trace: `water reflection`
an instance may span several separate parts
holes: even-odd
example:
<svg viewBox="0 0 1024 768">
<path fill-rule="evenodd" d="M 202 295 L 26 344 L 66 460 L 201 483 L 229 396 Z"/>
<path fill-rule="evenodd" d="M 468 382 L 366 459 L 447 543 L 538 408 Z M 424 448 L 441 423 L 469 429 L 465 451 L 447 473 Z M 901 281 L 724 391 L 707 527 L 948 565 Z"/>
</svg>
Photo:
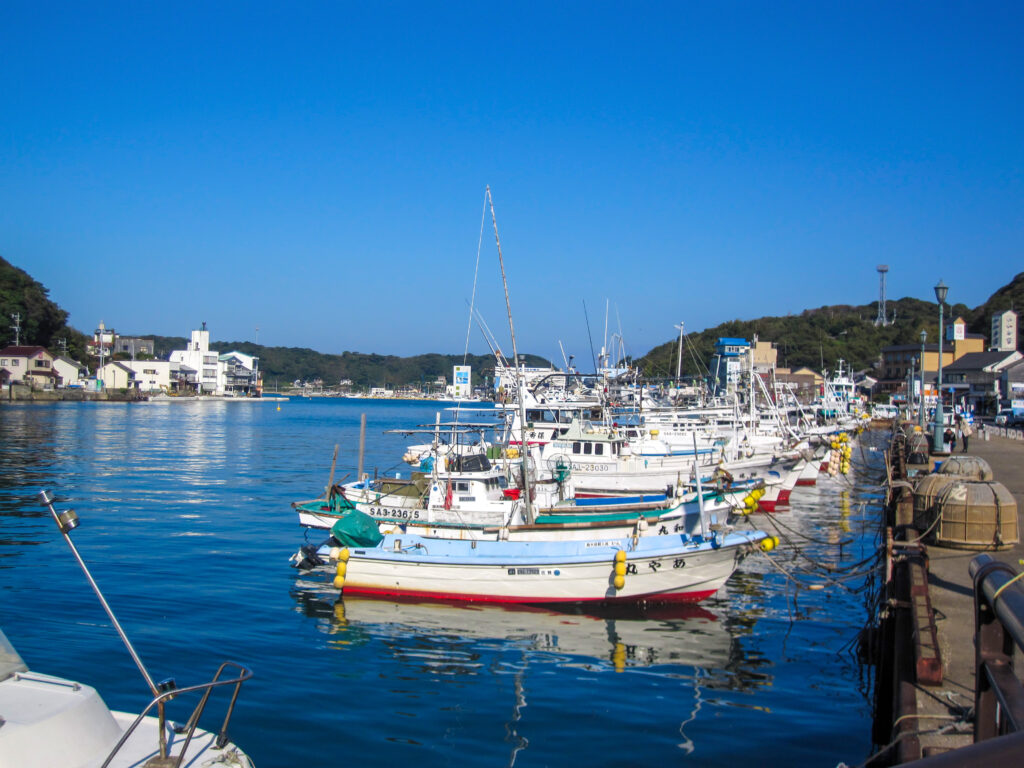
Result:
<svg viewBox="0 0 1024 768">
<path fill-rule="evenodd" d="M 478 674 L 478 656 L 471 650 L 483 643 L 497 643 L 552 657 L 560 663 L 590 669 L 608 669 L 620 672 L 628 668 L 662 665 L 679 665 L 724 670 L 737 662 L 733 637 L 719 615 L 699 605 L 567 612 L 557 612 L 538 607 L 384 600 L 350 597 L 341 599 L 318 583 L 299 581 L 292 593 L 303 614 L 318 621 L 320 630 L 332 636 L 339 647 L 372 639 L 386 643 L 395 653 L 420 666 L 420 671 L 438 674 Z"/>
</svg>

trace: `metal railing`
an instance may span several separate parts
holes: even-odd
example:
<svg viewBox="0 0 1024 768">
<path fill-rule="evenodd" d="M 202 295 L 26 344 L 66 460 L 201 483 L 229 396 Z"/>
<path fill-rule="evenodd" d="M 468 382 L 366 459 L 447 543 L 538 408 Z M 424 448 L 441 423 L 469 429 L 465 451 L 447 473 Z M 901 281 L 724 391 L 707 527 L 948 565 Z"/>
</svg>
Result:
<svg viewBox="0 0 1024 768">
<path fill-rule="evenodd" d="M 153 699 L 126 730 L 100 767 L 107 767 L 138 727 L 155 707 L 160 714 L 159 721 L 159 754 L 167 757 L 167 751 L 164 712 L 165 706 L 170 700 L 192 692 L 203 691 L 203 695 L 184 726 L 175 729 L 175 733 L 184 734 L 184 742 L 176 757 L 172 755 L 168 756 L 172 762 L 168 763 L 169 768 L 177 768 L 185 758 L 191 741 L 214 688 L 225 686 L 234 686 L 224 720 L 215 740 L 215 745 L 219 750 L 229 743 L 228 728 L 242 683 L 252 677 L 252 672 L 243 665 L 230 661 L 225 661 L 219 667 L 212 680 L 202 684 L 165 691 Z M 221 677 L 227 667 L 232 667 L 238 670 L 238 676 L 222 680 Z"/>
<path fill-rule="evenodd" d="M 1014 647 L 1024 650 L 1024 587 L 1019 573 L 1010 565 L 983 553 L 972 560 L 969 570 L 974 582 L 976 628 L 975 742 L 1024 730 L 1024 687 L 1013 672 Z"/>
<path fill-rule="evenodd" d="M 1007 563 L 996 560 L 988 554 L 980 554 L 971 561 L 969 569 L 974 585 L 976 627 L 975 644 L 975 674 L 974 744 L 903 764 L 925 768 L 988 768 L 995 766 L 1024 765 L 1024 686 L 1014 673 L 1013 660 L 1015 649 L 1024 649 L 1024 575 Z"/>
</svg>

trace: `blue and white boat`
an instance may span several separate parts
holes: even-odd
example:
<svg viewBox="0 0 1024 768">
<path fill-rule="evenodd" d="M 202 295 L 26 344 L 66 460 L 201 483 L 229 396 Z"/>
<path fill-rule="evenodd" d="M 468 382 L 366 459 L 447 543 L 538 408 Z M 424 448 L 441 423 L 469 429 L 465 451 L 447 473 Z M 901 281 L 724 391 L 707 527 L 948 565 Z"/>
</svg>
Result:
<svg viewBox="0 0 1024 768">
<path fill-rule="evenodd" d="M 709 533 L 557 540 L 495 541 L 441 539 L 410 535 L 385 534 L 373 546 L 320 546 L 314 559 L 307 557 L 305 565 L 319 563 L 318 568 L 334 574 L 332 584 L 345 595 L 524 604 L 608 604 L 643 601 L 671 602 L 695 602 L 711 596 L 727 581 L 742 560 L 759 545 L 769 550 L 774 542 L 763 531 L 737 531 L 717 526 Z"/>
</svg>

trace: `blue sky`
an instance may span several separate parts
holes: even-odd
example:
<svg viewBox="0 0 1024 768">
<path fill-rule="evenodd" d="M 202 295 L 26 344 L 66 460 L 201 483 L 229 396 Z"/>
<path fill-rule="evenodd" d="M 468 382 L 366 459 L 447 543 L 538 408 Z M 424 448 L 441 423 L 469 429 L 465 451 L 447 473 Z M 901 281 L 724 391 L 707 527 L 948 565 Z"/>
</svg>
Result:
<svg viewBox="0 0 1024 768">
<path fill-rule="evenodd" d="M 89 331 L 101 320 L 123 333 L 185 334 L 205 320 L 215 340 L 256 340 L 264 344 L 405 355 L 464 350 L 486 184 L 492 187 L 520 349 L 560 359 L 558 341 L 580 359 L 590 359 L 584 301 L 595 345 L 600 345 L 609 305 L 609 335 L 619 333 L 633 356 L 675 337 L 678 321 L 694 332 L 726 320 L 796 312 L 825 304 L 872 302 L 878 295 L 877 263 L 889 263 L 888 296 L 929 299 L 939 277 L 951 286 L 949 300 L 975 306 L 1024 268 L 1023 6 L 1015 3 L 642 3 L 113 3 L 0 4 L 0 254 L 45 284 L 79 329 Z M 507 322 L 490 216 L 483 231 L 476 304 L 508 352 Z M 469 350 L 488 351 L 475 328 Z"/>
</svg>

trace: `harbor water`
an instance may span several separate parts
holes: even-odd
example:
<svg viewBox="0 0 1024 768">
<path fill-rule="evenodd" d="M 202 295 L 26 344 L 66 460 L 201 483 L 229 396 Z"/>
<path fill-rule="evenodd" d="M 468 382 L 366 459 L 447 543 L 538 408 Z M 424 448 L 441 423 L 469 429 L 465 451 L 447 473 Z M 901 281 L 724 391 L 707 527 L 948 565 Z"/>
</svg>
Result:
<svg viewBox="0 0 1024 768">
<path fill-rule="evenodd" d="M 356 472 L 360 415 L 367 414 L 366 470 L 408 474 L 400 459 L 405 444 L 425 441 L 382 431 L 434 422 L 438 403 L 328 399 L 276 402 L 224 402 L 3 404 L 0 413 L 0 623 L 31 669 L 94 684 L 113 709 L 139 712 L 151 696 L 36 493 L 48 488 L 82 520 L 72 537 L 154 679 L 173 677 L 181 687 L 207 680 L 225 658 L 249 665 L 255 676 L 242 690 L 229 735 L 263 768 L 307 765 L 523 766 L 814 765 L 858 764 L 871 752 L 871 671 L 856 659 L 857 635 L 869 615 L 867 581 L 825 576 L 870 558 L 877 548 L 881 457 L 867 432 L 854 452 L 855 474 L 794 491 L 792 508 L 777 513 L 777 529 L 760 515 L 753 522 L 791 542 L 770 555 L 751 555 L 721 593 L 693 607 L 591 613 L 341 598 L 320 575 L 303 575 L 289 566 L 289 556 L 305 541 L 290 502 L 316 497 L 326 486 L 335 444 L 340 445 L 335 482 Z"/>
</svg>

